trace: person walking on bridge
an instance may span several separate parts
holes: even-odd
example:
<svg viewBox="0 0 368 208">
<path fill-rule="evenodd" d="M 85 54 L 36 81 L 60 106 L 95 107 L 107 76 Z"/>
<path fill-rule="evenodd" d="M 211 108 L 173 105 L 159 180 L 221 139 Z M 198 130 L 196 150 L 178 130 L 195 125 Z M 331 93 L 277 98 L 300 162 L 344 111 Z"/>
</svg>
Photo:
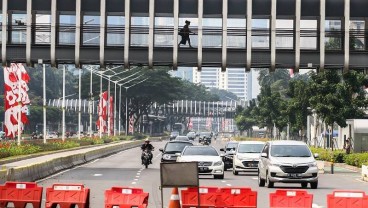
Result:
<svg viewBox="0 0 368 208">
<path fill-rule="evenodd" d="M 180 29 L 179 35 L 181 36 L 181 40 L 179 44 L 178 43 L 179 48 L 181 44 L 186 45 L 187 40 L 188 41 L 189 47 L 192 48 L 194 48 L 191 45 L 189 34 L 195 34 L 191 31 L 190 31 L 189 27 L 190 23 L 191 22 L 187 20 L 186 19 L 185 24 L 181 30 Z"/>
</svg>

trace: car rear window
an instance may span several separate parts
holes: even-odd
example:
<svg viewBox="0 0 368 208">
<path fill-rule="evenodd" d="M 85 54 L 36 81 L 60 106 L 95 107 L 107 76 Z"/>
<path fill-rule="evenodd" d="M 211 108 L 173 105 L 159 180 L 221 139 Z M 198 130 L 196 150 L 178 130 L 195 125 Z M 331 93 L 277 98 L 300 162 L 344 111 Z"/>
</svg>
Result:
<svg viewBox="0 0 368 208">
<path fill-rule="evenodd" d="M 272 146 L 271 147 L 271 156 L 276 157 L 310 157 L 311 155 L 311 153 L 309 149 L 306 145 L 274 145 Z"/>
<path fill-rule="evenodd" d="M 214 156 L 218 156 L 218 154 L 216 150 L 210 147 L 198 147 L 192 148 L 188 147 L 183 153 L 183 155 L 199 155 Z"/>
<path fill-rule="evenodd" d="M 235 148 L 235 150 L 238 145 L 238 143 L 228 143 L 226 147 L 226 151 L 229 151 L 233 149 L 234 148 Z"/>
<path fill-rule="evenodd" d="M 165 148 L 165 152 L 182 152 L 183 149 L 187 146 L 192 146 L 192 144 L 191 143 L 181 142 L 175 142 L 173 143 L 168 143 Z"/>
<path fill-rule="evenodd" d="M 264 144 L 240 144 L 238 148 L 238 152 L 241 153 L 261 153 L 262 150 L 264 146 Z"/>
</svg>

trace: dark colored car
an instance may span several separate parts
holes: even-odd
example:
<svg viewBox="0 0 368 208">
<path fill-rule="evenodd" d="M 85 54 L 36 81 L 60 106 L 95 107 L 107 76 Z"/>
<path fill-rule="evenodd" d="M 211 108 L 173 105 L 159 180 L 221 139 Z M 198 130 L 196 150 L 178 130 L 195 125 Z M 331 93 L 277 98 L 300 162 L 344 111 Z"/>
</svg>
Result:
<svg viewBox="0 0 368 208">
<path fill-rule="evenodd" d="M 178 135 L 179 137 L 179 132 L 175 131 L 173 131 L 172 133 L 171 131 L 170 137 L 170 141 L 174 140 Z"/>
<path fill-rule="evenodd" d="M 171 141 L 166 144 L 164 148 L 159 149 L 162 153 L 161 163 L 162 162 L 176 162 L 176 160 L 177 156 L 174 154 L 179 153 L 181 153 L 183 149 L 187 146 L 193 146 L 192 142 L 186 141 L 178 141 L 174 140 L 176 141 Z"/>
<path fill-rule="evenodd" d="M 187 135 L 188 138 L 192 141 L 194 141 L 196 137 L 196 133 L 194 132 L 189 132 Z"/>
<path fill-rule="evenodd" d="M 199 143 L 200 143 L 204 140 L 202 139 L 206 139 L 210 142 L 208 143 L 211 143 L 212 135 L 212 133 L 210 132 L 201 132 L 199 136 Z"/>
<path fill-rule="evenodd" d="M 222 148 L 219 150 L 224 152 L 223 163 L 224 161 L 224 168 L 225 172 L 228 168 L 232 168 L 233 166 L 233 157 L 236 149 L 238 145 L 238 142 L 234 141 L 230 141 L 229 143 L 228 141 L 225 147 L 226 148 Z"/>
</svg>

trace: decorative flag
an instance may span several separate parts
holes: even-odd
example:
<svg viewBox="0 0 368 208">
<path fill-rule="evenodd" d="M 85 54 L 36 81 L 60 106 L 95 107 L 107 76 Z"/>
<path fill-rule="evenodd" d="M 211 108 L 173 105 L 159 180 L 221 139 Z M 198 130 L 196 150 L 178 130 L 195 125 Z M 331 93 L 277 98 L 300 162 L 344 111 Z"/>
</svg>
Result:
<svg viewBox="0 0 368 208">
<path fill-rule="evenodd" d="M 98 131 L 99 130 L 103 132 L 101 133 L 106 133 L 107 131 L 107 105 L 108 95 L 107 90 L 100 95 L 100 100 L 98 106 L 98 115 L 99 115 L 98 119 L 96 123 Z"/>
<path fill-rule="evenodd" d="M 114 132 L 114 116 L 113 118 L 114 112 L 114 104 L 113 100 L 114 100 L 113 96 L 110 96 L 109 108 L 110 112 L 109 116 L 110 118 L 109 117 L 110 121 L 110 134 L 113 134 Z"/>
<path fill-rule="evenodd" d="M 9 138 L 14 138 L 18 133 L 18 124 L 22 132 L 24 129 L 24 125 L 28 123 L 27 113 L 28 111 L 28 104 L 30 104 L 28 93 L 29 89 L 27 84 L 31 80 L 27 72 L 22 64 L 17 64 L 13 63 L 8 67 L 4 67 L 4 108 L 5 112 L 4 119 L 4 126 L 5 136 Z"/>
<path fill-rule="evenodd" d="M 128 134 L 129 132 L 134 133 L 134 116 L 132 115 L 129 120 L 129 129 Z"/>
</svg>

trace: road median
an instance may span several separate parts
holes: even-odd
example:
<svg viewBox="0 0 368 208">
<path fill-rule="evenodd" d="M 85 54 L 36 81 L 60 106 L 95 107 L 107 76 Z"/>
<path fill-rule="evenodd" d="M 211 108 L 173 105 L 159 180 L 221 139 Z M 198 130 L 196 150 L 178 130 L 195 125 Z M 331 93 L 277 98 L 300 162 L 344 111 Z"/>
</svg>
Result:
<svg viewBox="0 0 368 208">
<path fill-rule="evenodd" d="M 20 181 L 27 182 L 36 181 L 54 174 L 61 171 L 92 161 L 96 159 L 108 156 L 116 153 L 122 151 L 133 148 L 138 147 L 142 144 L 142 140 L 136 140 L 138 141 L 123 142 L 112 144 L 108 146 L 101 146 L 90 151 L 87 151 L 83 153 L 76 153 L 72 150 L 68 151 L 64 151 L 66 156 L 45 160 L 36 163 L 24 165 L 25 166 L 10 167 L 0 170 L 0 183 L 4 183 L 7 181 Z M 160 141 L 163 139 L 160 137 L 153 138 L 149 138 L 153 141 Z"/>
</svg>

